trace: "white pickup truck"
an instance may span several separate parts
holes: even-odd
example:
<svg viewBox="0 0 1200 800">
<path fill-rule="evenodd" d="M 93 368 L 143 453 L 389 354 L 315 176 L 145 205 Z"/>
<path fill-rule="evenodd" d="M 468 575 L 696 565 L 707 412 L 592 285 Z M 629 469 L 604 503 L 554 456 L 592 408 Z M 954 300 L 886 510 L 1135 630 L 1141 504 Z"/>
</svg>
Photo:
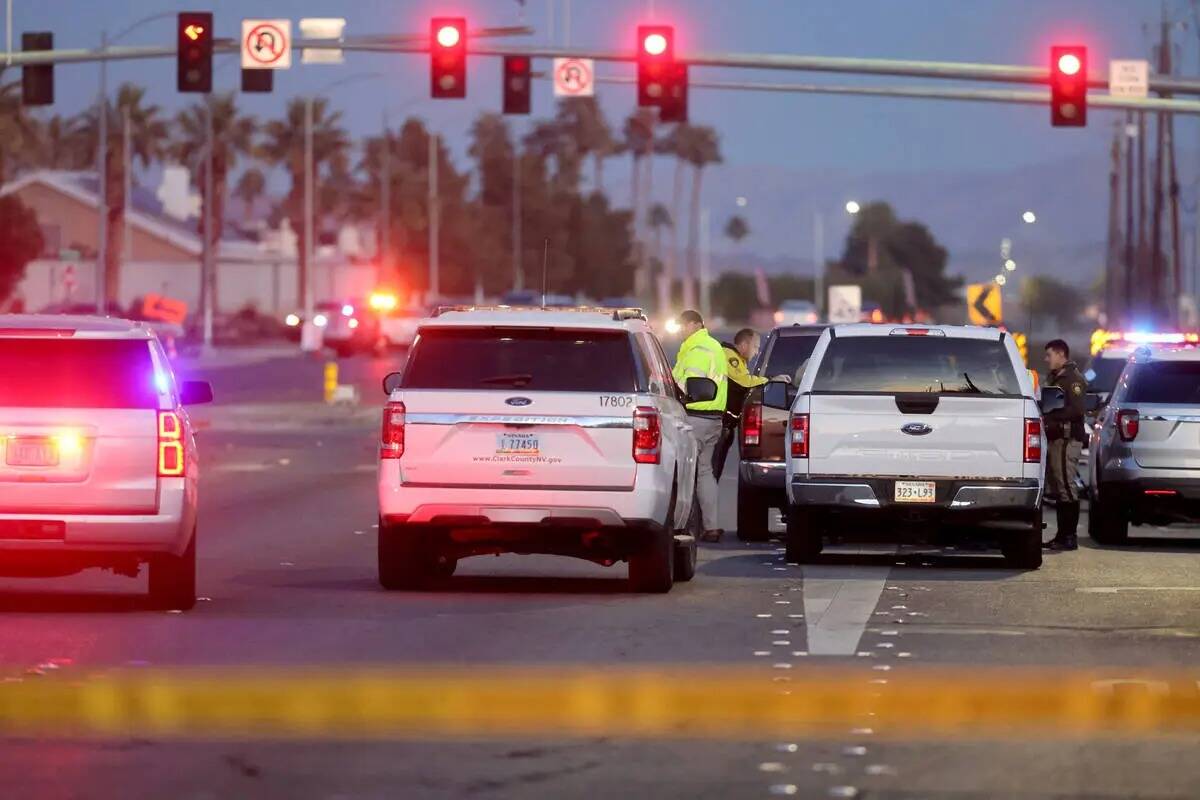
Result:
<svg viewBox="0 0 1200 800">
<path fill-rule="evenodd" d="M 1012 338 L 997 329 L 945 326 L 848 325 L 825 331 L 796 387 L 771 383 L 763 394 L 766 405 L 790 408 L 786 477 L 789 508 L 787 519 L 787 556 L 792 562 L 810 562 L 820 554 L 825 540 L 834 531 L 845 540 L 879 542 L 982 540 L 996 544 L 1013 566 L 1025 569 L 1039 568 L 1042 558 L 1042 498 L 1046 460 L 1040 406 Z M 1052 387 L 1042 394 L 1047 410 L 1064 402 L 1061 390 Z"/>
</svg>

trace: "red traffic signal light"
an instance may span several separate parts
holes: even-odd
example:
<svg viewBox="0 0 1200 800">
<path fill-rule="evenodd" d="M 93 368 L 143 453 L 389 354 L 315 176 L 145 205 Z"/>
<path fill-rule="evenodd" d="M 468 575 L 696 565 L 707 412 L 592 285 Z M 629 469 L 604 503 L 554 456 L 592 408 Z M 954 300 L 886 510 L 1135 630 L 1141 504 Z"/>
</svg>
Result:
<svg viewBox="0 0 1200 800">
<path fill-rule="evenodd" d="M 637 56 L 638 106 L 661 106 L 668 93 L 668 85 L 672 77 L 674 61 L 674 30 L 672 26 L 660 25 L 642 25 L 637 27 Z"/>
<path fill-rule="evenodd" d="M 431 54 L 431 96 L 435 98 L 464 98 L 466 94 L 466 50 L 467 34 L 465 17 L 438 17 L 431 20 L 430 50 Z"/>
<path fill-rule="evenodd" d="M 213 14 L 205 12 L 183 12 L 177 16 L 177 88 L 179 92 L 198 93 L 210 93 L 212 88 L 213 43 Z"/>
<path fill-rule="evenodd" d="M 529 114 L 531 110 L 531 59 L 526 56 L 506 56 L 503 60 L 503 114 Z"/>
<path fill-rule="evenodd" d="M 1083 46 L 1053 46 L 1051 50 L 1050 81 L 1051 87 L 1051 118 L 1052 126 L 1082 127 L 1086 125 L 1087 111 L 1087 48 Z"/>
</svg>

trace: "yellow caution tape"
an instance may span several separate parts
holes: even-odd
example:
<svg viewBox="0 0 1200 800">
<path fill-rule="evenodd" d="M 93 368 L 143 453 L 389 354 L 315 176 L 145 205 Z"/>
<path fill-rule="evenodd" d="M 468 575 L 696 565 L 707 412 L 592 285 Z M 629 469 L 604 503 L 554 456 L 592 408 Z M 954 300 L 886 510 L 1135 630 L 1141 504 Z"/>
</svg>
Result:
<svg viewBox="0 0 1200 800">
<path fill-rule="evenodd" d="M 886 738 L 984 737 L 1034 734 L 1060 736 L 1200 734 L 1200 673 L 1149 676 L 1143 680 L 1111 680 L 1113 672 L 1049 672 L 1006 669 L 906 670 L 902 677 L 875 670 L 797 670 L 780 663 L 776 669 L 738 670 L 702 669 L 686 665 L 656 669 L 516 669 L 489 665 L 431 670 L 358 669 L 292 672 L 263 666 L 252 671 L 141 670 L 116 672 L 74 681 L 65 675 L 0 683 L 0 735 L 149 736 L 199 738 L 411 738 L 525 736 L 591 736 L 743 739 L 841 735 L 858 728 Z"/>
</svg>

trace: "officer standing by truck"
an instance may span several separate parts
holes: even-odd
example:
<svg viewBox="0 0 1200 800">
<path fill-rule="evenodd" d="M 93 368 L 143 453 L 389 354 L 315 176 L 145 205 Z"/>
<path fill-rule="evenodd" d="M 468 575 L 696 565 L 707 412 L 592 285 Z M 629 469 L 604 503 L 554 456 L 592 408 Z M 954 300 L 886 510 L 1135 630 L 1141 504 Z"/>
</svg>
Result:
<svg viewBox="0 0 1200 800">
<path fill-rule="evenodd" d="M 728 384 L 726 360 L 720 343 L 709 334 L 699 313 L 693 310 L 686 310 L 677 317 L 685 339 L 681 345 L 673 372 L 673 377 L 680 388 L 686 390 L 686 380 L 692 377 L 709 378 L 716 384 L 717 390 L 714 400 L 691 402 L 686 405 L 689 422 L 699 446 L 697 472 L 697 490 L 705 541 L 719 542 L 724 532 L 719 528 L 718 509 L 718 487 L 713 468 L 713 458 L 722 430 L 722 422 L 727 402 Z"/>
<path fill-rule="evenodd" d="M 727 456 L 737 431 L 745 402 L 752 389 L 770 382 L 768 378 L 752 375 L 747 366 L 759 350 L 761 342 L 759 334 L 749 327 L 737 331 L 733 343 L 722 343 L 726 359 L 729 383 L 728 397 L 721 436 L 714 453 L 713 468 L 716 479 L 720 481 Z"/>
<path fill-rule="evenodd" d="M 1072 551 L 1077 549 L 1077 529 L 1080 513 L 1080 501 L 1075 479 L 1078 463 L 1086 436 L 1084 422 L 1087 381 L 1070 357 L 1070 348 L 1064 340 L 1056 339 L 1046 344 L 1045 357 L 1049 370 L 1046 385 L 1062 388 L 1066 398 L 1066 407 L 1043 415 L 1048 443 L 1046 497 L 1055 499 L 1057 518 L 1057 534 L 1046 546 L 1053 551 Z"/>
</svg>

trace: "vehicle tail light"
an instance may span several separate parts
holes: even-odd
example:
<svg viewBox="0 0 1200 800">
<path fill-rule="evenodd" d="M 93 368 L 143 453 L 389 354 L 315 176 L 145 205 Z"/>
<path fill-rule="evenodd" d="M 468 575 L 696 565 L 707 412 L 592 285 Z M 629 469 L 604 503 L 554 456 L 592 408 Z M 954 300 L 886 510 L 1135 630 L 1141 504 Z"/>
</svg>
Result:
<svg viewBox="0 0 1200 800">
<path fill-rule="evenodd" d="M 808 414 L 797 414 L 792 417 L 790 422 L 791 440 L 791 455 L 795 458 L 808 458 L 810 446 L 810 418 Z"/>
<path fill-rule="evenodd" d="M 1138 436 L 1140 425 L 1140 420 L 1139 411 L 1132 409 L 1123 409 L 1118 412 L 1117 417 L 1117 428 L 1121 439 L 1126 442 L 1133 441 Z"/>
<path fill-rule="evenodd" d="M 185 456 L 182 419 L 177 411 L 159 411 L 157 421 L 158 463 L 158 477 L 179 477 L 185 474 Z"/>
<path fill-rule="evenodd" d="M 1023 450 L 1025 463 L 1040 463 L 1043 449 L 1042 424 L 1040 419 L 1025 419 L 1024 443 Z"/>
<path fill-rule="evenodd" d="M 403 455 L 405 446 L 406 408 L 403 402 L 388 402 L 384 409 L 382 421 L 380 459 L 398 459 Z"/>
<path fill-rule="evenodd" d="M 742 420 L 742 446 L 758 446 L 760 442 L 762 423 L 762 402 L 750 402 L 744 408 Z"/>
<path fill-rule="evenodd" d="M 639 407 L 634 411 L 633 454 L 635 463 L 656 464 L 660 463 L 662 435 L 660 415 L 656 409 L 649 407 Z"/>
<path fill-rule="evenodd" d="M 1148 489 L 1143 492 L 1147 496 L 1173 497 L 1178 495 L 1178 491 L 1169 489 L 1163 490 Z"/>
</svg>

